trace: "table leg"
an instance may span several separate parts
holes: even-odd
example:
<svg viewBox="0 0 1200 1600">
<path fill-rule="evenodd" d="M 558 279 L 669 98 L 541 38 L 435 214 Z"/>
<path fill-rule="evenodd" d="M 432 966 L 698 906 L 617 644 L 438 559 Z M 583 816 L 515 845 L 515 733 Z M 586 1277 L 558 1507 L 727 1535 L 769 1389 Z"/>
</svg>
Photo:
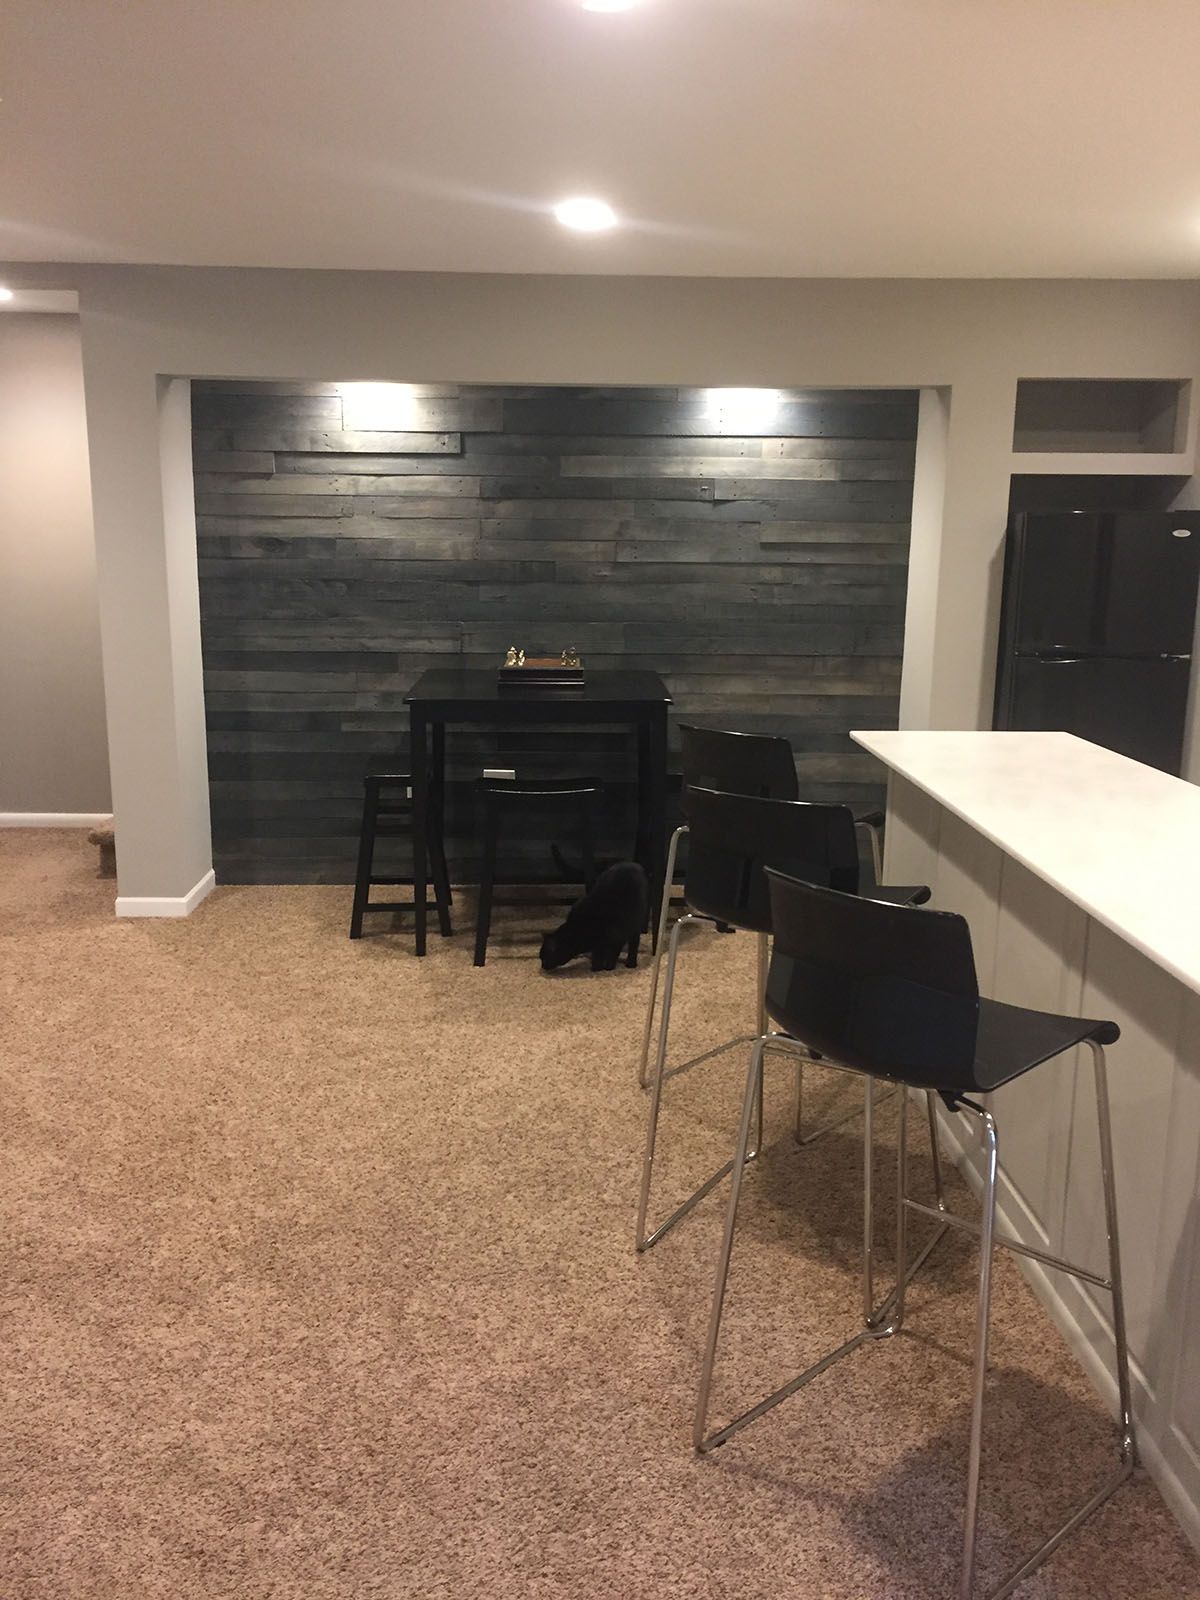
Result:
<svg viewBox="0 0 1200 1600">
<path fill-rule="evenodd" d="M 667 708 L 663 705 L 654 708 L 649 724 L 648 794 L 649 798 L 648 839 L 652 948 L 656 948 L 659 920 L 656 914 L 664 891 L 666 806 L 667 722 Z"/>
<path fill-rule="evenodd" d="M 650 757 L 650 730 L 648 722 L 640 721 L 636 727 L 637 743 L 637 772 L 636 825 L 634 859 L 643 867 L 649 877 L 651 870 L 650 847 L 651 817 L 649 787 Z"/>
<path fill-rule="evenodd" d="M 426 913 L 428 844 L 429 784 L 426 717 L 415 705 L 410 707 L 410 755 L 413 797 L 412 836 L 414 915 L 415 921 L 415 953 L 419 958 L 426 955 L 427 919 Z"/>
<path fill-rule="evenodd" d="M 430 803 L 427 812 L 428 822 L 433 825 L 429 840 L 431 849 L 440 933 L 443 938 L 451 935 L 450 909 L 451 896 L 445 850 L 445 814 L 446 768 L 445 756 L 446 724 L 436 720 L 431 726 L 432 764 L 429 782 Z"/>
</svg>

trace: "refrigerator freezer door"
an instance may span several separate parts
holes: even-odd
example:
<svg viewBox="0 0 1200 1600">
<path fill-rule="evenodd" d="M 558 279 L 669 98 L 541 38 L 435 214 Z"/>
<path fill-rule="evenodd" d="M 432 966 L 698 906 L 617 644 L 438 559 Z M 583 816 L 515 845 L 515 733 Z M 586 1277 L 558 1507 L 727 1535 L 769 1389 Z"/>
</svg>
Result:
<svg viewBox="0 0 1200 1600">
<path fill-rule="evenodd" d="M 1145 654 L 1186 654 L 1192 652 L 1198 580 L 1200 576 L 1200 515 L 1193 513 L 1112 516 L 1105 557 L 1107 569 L 1102 575 L 1103 607 L 1098 648 L 1106 655 Z"/>
<path fill-rule="evenodd" d="M 1180 772 L 1191 663 L 1187 660 L 1126 660 L 1096 658 L 1051 660 L 1022 659 L 1015 663 L 1015 678 L 1010 727 L 1027 731 L 1065 731 L 1177 776 Z"/>
<path fill-rule="evenodd" d="M 1005 609 L 1013 608 L 1005 628 L 1008 649 L 1019 654 L 1034 654 L 1058 651 L 1084 653 L 1097 650 L 1103 541 L 1100 533 L 1105 519 L 1093 514 L 1035 514 L 1019 519 L 1009 536 L 1014 543 L 1008 554 L 1005 582 Z"/>
</svg>

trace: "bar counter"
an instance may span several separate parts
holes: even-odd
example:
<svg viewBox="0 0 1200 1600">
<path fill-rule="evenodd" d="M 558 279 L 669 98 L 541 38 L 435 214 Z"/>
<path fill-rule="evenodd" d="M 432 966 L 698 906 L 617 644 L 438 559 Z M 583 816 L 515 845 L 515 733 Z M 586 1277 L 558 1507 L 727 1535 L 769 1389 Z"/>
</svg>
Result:
<svg viewBox="0 0 1200 1600">
<path fill-rule="evenodd" d="M 885 881 L 929 883 L 934 907 L 961 912 L 970 922 L 982 994 L 1045 1010 L 1114 1019 L 1123 1032 L 1110 1054 L 1117 1189 L 1141 1457 L 1194 1543 L 1200 1548 L 1200 1006 L 1200 788 L 1065 734 L 1002 732 L 859 732 L 852 737 L 889 769 Z M 1104 1262 L 1104 1232 L 1090 1068 L 1075 1052 L 993 1095 L 1000 1139 L 1003 1225 L 1025 1243 L 1093 1266 Z M 1024 1260 L 1022 1269 L 1106 1398 L 1116 1405 L 1108 1295 Z M 959 1117 L 943 1124 L 969 1178 L 975 1179 L 975 1151 L 963 1147 Z"/>
</svg>

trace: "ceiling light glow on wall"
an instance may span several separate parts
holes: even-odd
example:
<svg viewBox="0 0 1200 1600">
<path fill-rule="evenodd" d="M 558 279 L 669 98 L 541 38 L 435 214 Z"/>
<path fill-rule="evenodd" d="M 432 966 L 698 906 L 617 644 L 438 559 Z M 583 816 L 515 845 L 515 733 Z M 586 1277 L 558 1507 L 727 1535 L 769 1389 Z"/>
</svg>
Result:
<svg viewBox="0 0 1200 1600">
<path fill-rule="evenodd" d="M 0 286 L 0 302 L 6 302 L 11 301 L 14 297 L 14 291 L 4 286 Z"/>
<path fill-rule="evenodd" d="M 343 425 L 347 431 L 404 432 L 413 428 L 418 409 L 418 398 L 414 385 L 401 383 L 345 382 L 337 384 L 342 399 Z"/>
<path fill-rule="evenodd" d="M 612 13 L 632 9 L 638 0 L 582 0 L 582 8 L 587 11 Z"/>
<path fill-rule="evenodd" d="M 604 231 L 616 225 L 618 219 L 612 207 L 605 201 L 589 197 L 574 197 L 561 202 L 554 207 L 555 218 L 563 227 L 582 232 L 597 232 Z"/>
<path fill-rule="evenodd" d="M 752 434 L 774 423 L 778 416 L 782 402 L 780 390 L 760 388 L 709 389 L 706 393 L 704 415 L 718 424 L 722 432 Z"/>
</svg>

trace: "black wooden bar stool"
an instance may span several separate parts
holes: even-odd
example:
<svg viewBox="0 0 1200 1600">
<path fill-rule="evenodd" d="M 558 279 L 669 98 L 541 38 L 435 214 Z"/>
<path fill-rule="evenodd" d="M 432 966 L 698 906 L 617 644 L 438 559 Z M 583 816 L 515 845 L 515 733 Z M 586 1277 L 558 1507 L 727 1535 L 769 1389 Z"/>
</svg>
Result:
<svg viewBox="0 0 1200 1600">
<path fill-rule="evenodd" d="M 673 1069 L 670 1076 L 766 1033 L 765 994 L 771 910 L 765 867 L 784 868 L 816 883 L 858 893 L 859 865 L 854 819 L 848 808 L 789 800 L 764 799 L 693 786 L 684 790 L 683 805 L 689 831 L 689 853 L 684 885 L 685 910 L 671 930 L 643 1164 L 636 1233 L 637 1250 L 646 1251 L 703 1199 L 731 1170 L 728 1161 L 650 1232 L 647 1220 L 666 1065 L 669 1028 L 682 932 L 690 924 L 706 920 L 755 934 L 758 942 L 757 1031 L 728 1041 Z M 927 885 L 877 887 L 873 892 L 898 904 L 917 904 L 930 898 Z M 934 1106 L 930 1100 L 929 1119 L 939 1203 L 941 1199 L 941 1173 Z M 761 1146 L 763 1110 L 760 1077 L 753 1159 Z M 801 1125 L 803 1078 L 798 1073 L 796 1127 Z M 868 1119 L 875 1102 L 869 1096 Z"/>
<path fill-rule="evenodd" d="M 411 777 L 407 772 L 391 769 L 368 772 L 364 778 L 364 800 L 349 938 L 357 939 L 362 936 L 363 917 L 368 912 L 389 912 L 410 909 L 410 903 L 401 901 L 370 901 L 372 886 L 394 886 L 413 883 L 411 877 L 374 874 L 374 856 L 377 837 L 411 836 L 412 824 Z M 444 847 L 443 807 L 440 795 L 431 796 L 431 839 L 432 879 L 441 936 L 451 935 L 450 907 L 452 899 Z"/>
<path fill-rule="evenodd" d="M 574 816 L 577 823 L 585 886 L 589 890 L 595 881 L 594 842 L 594 813 L 601 791 L 598 785 L 565 780 L 524 783 L 507 779 L 483 778 L 477 784 L 483 811 L 483 849 L 476 930 L 474 966 L 485 966 L 493 905 L 499 904 L 525 904 L 529 902 L 497 898 L 494 893 L 499 839 L 503 815 L 544 809 Z M 543 904 L 574 904 L 559 897 Z"/>
<path fill-rule="evenodd" d="M 768 869 L 774 942 L 766 990 L 766 1010 L 784 1032 L 765 1034 L 754 1044 L 747 1080 L 694 1423 L 694 1445 L 701 1453 L 713 1449 L 863 1344 L 896 1334 L 904 1323 L 908 1216 L 913 1211 L 979 1237 L 980 1251 L 971 1414 L 959 1598 L 970 1600 L 974 1592 L 984 1401 L 987 1370 L 993 1249 L 998 1244 L 1110 1292 L 1118 1395 L 1118 1463 L 1111 1477 L 991 1592 L 991 1600 L 1006 1596 L 1131 1476 L 1136 1460 L 1118 1233 L 1105 1051 L 1120 1035 L 1115 1022 L 1048 1014 L 980 997 L 968 924 L 957 914 L 884 904 L 820 887 Z M 865 1327 L 731 1422 L 709 1432 L 707 1414 L 745 1162 L 749 1149 L 764 1048 L 800 1049 L 799 1040 L 845 1070 L 891 1080 L 901 1086 L 897 1169 L 896 1290 L 877 1312 L 864 1296 Z M 1092 1054 L 1109 1263 L 1106 1276 L 995 1233 L 998 1168 L 997 1128 L 992 1112 L 970 1096 L 989 1093 L 1081 1043 Z M 907 1176 L 907 1110 L 909 1089 L 937 1092 L 948 1108 L 976 1121 L 983 1141 L 983 1198 L 980 1224 L 928 1206 L 909 1196 Z M 871 1256 L 871 1190 L 865 1192 L 864 1274 Z M 872 1164 L 868 1150 L 864 1168 L 868 1181 Z"/>
</svg>

